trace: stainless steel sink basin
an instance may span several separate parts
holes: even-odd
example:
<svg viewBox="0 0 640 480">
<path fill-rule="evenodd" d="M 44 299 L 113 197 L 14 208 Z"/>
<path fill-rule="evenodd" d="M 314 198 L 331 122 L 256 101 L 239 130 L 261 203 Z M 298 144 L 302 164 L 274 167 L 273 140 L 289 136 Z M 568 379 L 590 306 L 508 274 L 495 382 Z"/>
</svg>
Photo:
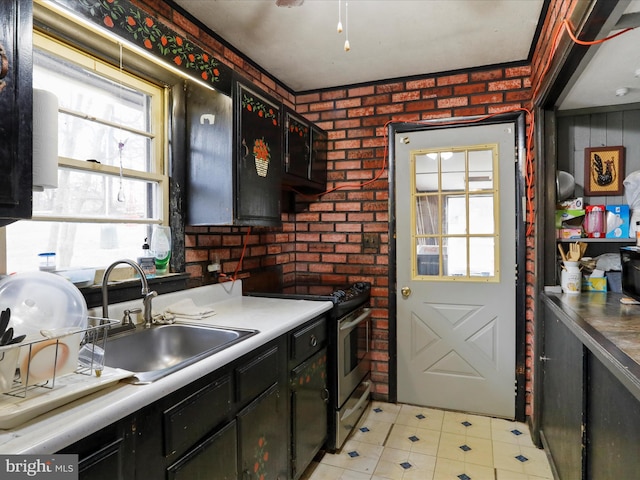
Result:
<svg viewBox="0 0 640 480">
<path fill-rule="evenodd" d="M 114 336 L 107 339 L 105 351 L 105 362 L 107 366 L 119 368 L 134 372 L 132 383 L 145 384 L 166 376 L 258 333 L 257 330 L 230 329 L 219 327 L 202 326 L 181 324 L 155 326 L 146 330 L 140 327 L 136 330 Z"/>
</svg>

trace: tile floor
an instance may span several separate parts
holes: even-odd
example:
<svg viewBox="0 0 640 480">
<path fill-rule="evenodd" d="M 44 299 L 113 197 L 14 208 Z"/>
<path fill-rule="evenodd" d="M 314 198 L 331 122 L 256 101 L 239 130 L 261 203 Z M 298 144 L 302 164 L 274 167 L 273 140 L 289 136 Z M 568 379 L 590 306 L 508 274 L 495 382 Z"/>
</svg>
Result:
<svg viewBox="0 0 640 480">
<path fill-rule="evenodd" d="M 354 431 L 341 450 L 335 454 L 325 454 L 319 462 L 314 462 L 303 475 L 302 480 L 382 480 L 386 479 L 425 480 L 540 480 L 553 478 L 545 453 L 533 444 L 526 424 L 506 420 L 406 405 L 372 402 Z"/>
</svg>

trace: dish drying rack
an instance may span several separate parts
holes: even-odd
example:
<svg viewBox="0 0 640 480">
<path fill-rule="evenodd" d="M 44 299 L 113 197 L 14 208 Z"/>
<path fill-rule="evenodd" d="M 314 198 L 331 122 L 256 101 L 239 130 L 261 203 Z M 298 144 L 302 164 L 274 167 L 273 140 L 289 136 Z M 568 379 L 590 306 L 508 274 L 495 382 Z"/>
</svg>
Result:
<svg viewBox="0 0 640 480">
<path fill-rule="evenodd" d="M 53 390 L 56 385 L 56 378 L 68 374 L 91 376 L 95 372 L 95 377 L 100 377 L 104 368 L 104 355 L 108 329 L 121 323 L 117 320 L 88 316 L 87 328 L 69 330 L 59 335 L 55 335 L 38 340 L 18 344 L 14 347 L 20 352 L 13 371 L 12 386 L 3 394 L 15 397 L 25 398 L 32 390 L 46 389 Z M 51 372 L 44 381 L 30 380 L 33 358 L 44 348 L 50 348 L 49 355 L 53 356 Z M 75 348 L 77 343 L 77 351 L 67 353 L 72 371 L 63 357 L 63 349 Z M 10 352 L 7 350 L 0 352 L 0 361 L 1 363 Z M 69 339 L 69 344 L 64 341 Z M 22 369 L 20 363 L 24 363 Z"/>
</svg>

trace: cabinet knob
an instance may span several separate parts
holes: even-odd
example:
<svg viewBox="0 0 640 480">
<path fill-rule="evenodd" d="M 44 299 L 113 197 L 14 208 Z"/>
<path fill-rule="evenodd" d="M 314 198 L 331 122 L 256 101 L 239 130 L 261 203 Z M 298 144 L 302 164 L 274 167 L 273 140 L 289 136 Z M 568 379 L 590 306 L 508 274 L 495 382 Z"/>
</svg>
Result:
<svg viewBox="0 0 640 480">
<path fill-rule="evenodd" d="M 317 346 L 318 342 L 317 343 L 317 339 L 315 335 L 311 335 L 310 340 L 310 345 L 313 347 Z"/>
</svg>

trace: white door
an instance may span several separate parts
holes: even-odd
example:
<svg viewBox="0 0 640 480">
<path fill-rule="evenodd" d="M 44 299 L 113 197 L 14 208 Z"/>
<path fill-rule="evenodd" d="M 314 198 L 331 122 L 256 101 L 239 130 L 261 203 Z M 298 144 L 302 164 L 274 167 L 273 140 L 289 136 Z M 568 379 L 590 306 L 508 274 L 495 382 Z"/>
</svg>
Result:
<svg viewBox="0 0 640 480">
<path fill-rule="evenodd" d="M 397 393 L 399 402 L 511 418 L 515 416 L 516 249 L 515 122 L 423 130 L 395 135 L 396 180 L 397 308 Z"/>
</svg>

